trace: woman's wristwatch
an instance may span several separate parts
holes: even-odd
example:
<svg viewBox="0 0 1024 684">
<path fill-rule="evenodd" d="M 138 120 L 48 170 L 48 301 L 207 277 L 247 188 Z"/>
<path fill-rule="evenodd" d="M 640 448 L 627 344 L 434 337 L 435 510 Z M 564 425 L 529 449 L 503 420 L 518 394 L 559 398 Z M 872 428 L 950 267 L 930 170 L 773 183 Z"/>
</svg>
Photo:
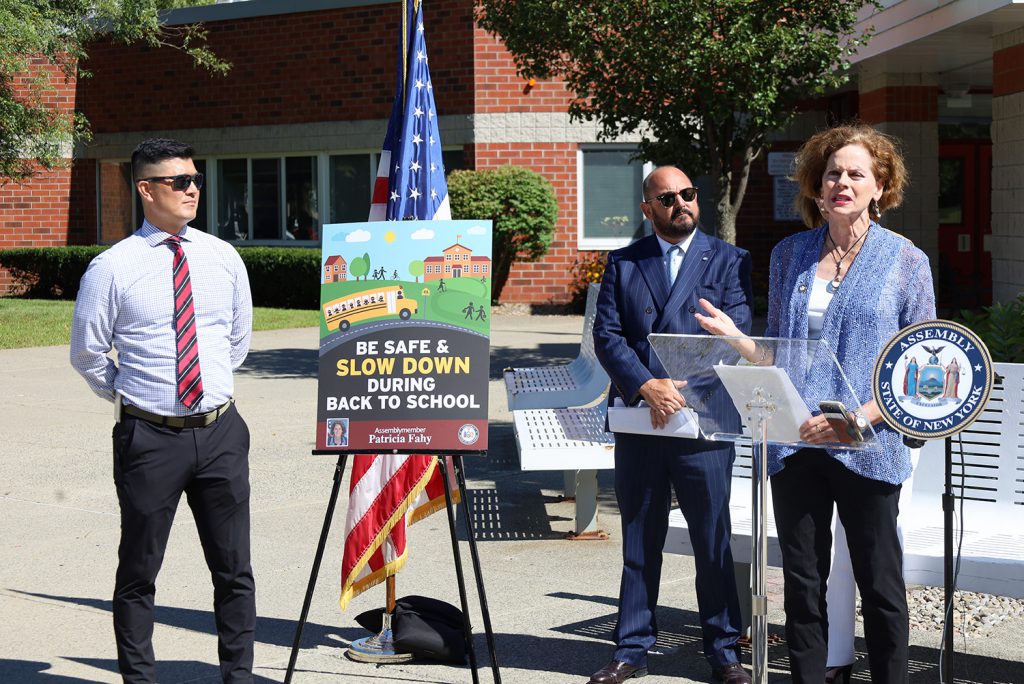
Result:
<svg viewBox="0 0 1024 684">
<path fill-rule="evenodd" d="M 854 423 L 857 429 L 863 433 L 865 433 L 870 426 L 870 422 L 865 414 L 860 409 L 853 412 Z"/>
</svg>

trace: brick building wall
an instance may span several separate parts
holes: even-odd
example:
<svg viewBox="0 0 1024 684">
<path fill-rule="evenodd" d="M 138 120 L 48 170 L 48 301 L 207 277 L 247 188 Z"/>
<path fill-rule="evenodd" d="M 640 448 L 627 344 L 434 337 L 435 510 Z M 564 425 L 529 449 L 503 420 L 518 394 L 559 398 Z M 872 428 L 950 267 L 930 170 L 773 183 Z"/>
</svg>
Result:
<svg viewBox="0 0 1024 684">
<path fill-rule="evenodd" d="M 72 169 L 70 165 L 50 170 L 36 168 L 36 176 L 22 183 L 11 181 L 0 183 L 0 249 L 19 247 L 49 246 L 67 244 L 69 231 L 70 204 L 72 189 Z M 38 59 L 32 64 L 28 73 L 14 79 L 13 92 L 16 97 L 25 97 L 28 92 L 28 81 L 43 73 L 48 79 L 49 89 L 43 100 L 44 105 L 63 115 L 70 116 L 74 109 L 75 93 L 75 81 L 67 81 L 57 68 Z M 9 292 L 12 284 L 10 277 L 5 269 L 0 268 L 0 295 Z"/>
<path fill-rule="evenodd" d="M 292 124 L 388 118 L 394 94 L 396 36 L 400 35 L 401 14 L 397 4 L 378 5 L 207 22 L 208 43 L 217 55 L 233 65 L 225 78 L 194 68 L 188 57 L 176 51 L 103 42 L 90 47 L 86 66 L 95 76 L 79 91 L 78 108 L 88 117 L 95 133 Z M 438 0 L 430 4 L 427 20 L 434 29 L 427 38 L 433 84 L 437 94 L 438 115 L 471 114 L 474 96 L 471 51 L 472 3 L 466 0 Z"/>
</svg>

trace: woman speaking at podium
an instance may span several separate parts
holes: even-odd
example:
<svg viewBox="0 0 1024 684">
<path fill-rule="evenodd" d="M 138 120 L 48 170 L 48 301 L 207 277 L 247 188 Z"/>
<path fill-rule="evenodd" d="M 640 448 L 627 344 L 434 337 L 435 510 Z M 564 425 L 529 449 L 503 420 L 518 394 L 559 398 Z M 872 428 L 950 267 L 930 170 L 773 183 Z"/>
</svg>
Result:
<svg viewBox="0 0 1024 684">
<path fill-rule="evenodd" d="M 909 626 L 897 517 L 900 486 L 912 473 L 910 454 L 898 433 L 885 425 L 872 398 L 873 363 L 886 342 L 899 330 L 915 322 L 936 318 L 929 258 L 908 240 L 878 224 L 883 212 L 900 205 L 908 179 L 903 159 L 892 139 L 867 125 L 843 125 L 817 133 L 796 154 L 794 178 L 799 184 L 798 206 L 809 229 L 787 237 L 774 248 L 771 256 L 767 337 L 818 339 L 832 350 L 858 398 L 868 401 L 853 416 L 862 427 L 872 423 L 878 443 L 862 451 L 829 450 L 823 446 L 840 439 L 823 414 L 814 415 L 799 428 L 803 448 L 770 447 L 767 464 L 772 483 L 774 514 L 783 561 L 786 635 L 794 684 L 849 681 L 851 666 L 828 662 L 828 622 L 826 594 L 832 540 L 831 525 L 834 506 L 846 531 L 853 570 L 861 596 L 871 680 L 877 684 L 907 681 Z M 702 327 L 715 335 L 741 336 L 729 317 L 702 300 L 707 315 L 695 314 Z M 765 363 L 765 353 L 759 347 L 743 354 L 752 362 Z M 828 388 L 836 379 L 816 376 L 811 382 Z M 828 665 L 845 665 L 828 671 Z"/>
</svg>

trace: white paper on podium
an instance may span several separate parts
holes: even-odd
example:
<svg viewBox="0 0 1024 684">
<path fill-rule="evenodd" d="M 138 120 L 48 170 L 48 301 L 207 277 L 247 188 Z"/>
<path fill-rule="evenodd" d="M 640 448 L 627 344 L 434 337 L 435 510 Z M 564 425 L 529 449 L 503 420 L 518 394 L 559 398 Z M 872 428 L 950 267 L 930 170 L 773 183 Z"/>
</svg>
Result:
<svg viewBox="0 0 1024 684">
<path fill-rule="evenodd" d="M 776 443 L 800 443 L 799 427 L 811 417 L 811 413 L 785 370 L 775 366 L 742 366 L 718 364 L 713 367 L 729 393 L 739 414 L 747 424 L 751 434 L 757 434 L 757 425 L 747 404 L 753 401 L 755 388 L 761 388 L 775 406 L 775 411 L 769 417 L 767 435 L 768 441 Z"/>
<path fill-rule="evenodd" d="M 691 408 L 685 407 L 668 417 L 666 426 L 658 429 L 651 427 L 650 408 L 643 400 L 635 407 L 624 406 L 620 397 L 615 397 L 615 403 L 608 408 L 608 415 L 609 431 L 616 432 L 697 439 L 704 437 L 700 429 L 698 416 Z"/>
</svg>

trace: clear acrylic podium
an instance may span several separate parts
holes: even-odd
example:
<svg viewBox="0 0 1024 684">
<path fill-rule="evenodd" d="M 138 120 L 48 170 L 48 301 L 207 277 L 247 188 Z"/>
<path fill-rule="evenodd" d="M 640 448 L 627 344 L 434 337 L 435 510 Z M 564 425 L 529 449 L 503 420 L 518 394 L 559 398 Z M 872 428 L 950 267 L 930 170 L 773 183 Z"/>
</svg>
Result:
<svg viewBox="0 0 1024 684">
<path fill-rule="evenodd" d="M 765 583 L 767 548 L 766 520 L 767 450 L 769 444 L 794 447 L 809 446 L 819 448 L 859 450 L 870 446 L 877 440 L 870 425 L 858 441 L 810 445 L 800 442 L 799 426 L 813 414 L 820 413 L 819 403 L 825 401 L 840 402 L 851 412 L 859 410 L 861 405 L 829 347 L 815 340 L 652 334 L 648 338 L 668 377 L 687 382 L 680 391 L 689 407 L 696 412 L 702 438 L 716 441 L 752 441 L 752 553 L 751 564 L 752 624 L 751 628 L 753 681 L 757 684 L 767 683 L 767 599 Z"/>
</svg>

